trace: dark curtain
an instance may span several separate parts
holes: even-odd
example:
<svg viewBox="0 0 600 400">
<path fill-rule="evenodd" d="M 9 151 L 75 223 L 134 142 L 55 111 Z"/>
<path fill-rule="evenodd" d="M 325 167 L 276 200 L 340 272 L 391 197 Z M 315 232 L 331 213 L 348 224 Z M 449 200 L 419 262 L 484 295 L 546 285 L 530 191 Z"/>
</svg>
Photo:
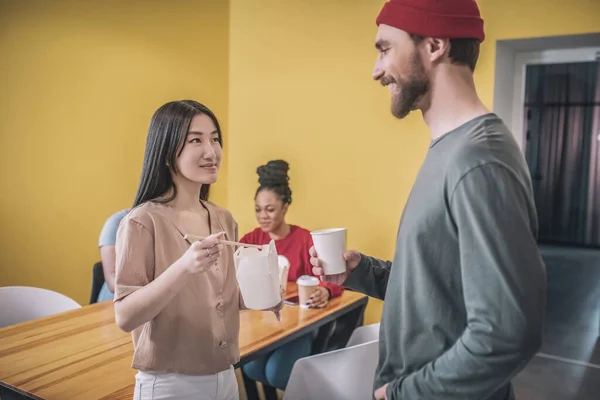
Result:
<svg viewBox="0 0 600 400">
<path fill-rule="evenodd" d="M 529 65 L 526 71 L 525 105 L 526 155 L 532 178 L 540 227 L 540 241 L 599 247 L 600 245 L 600 62 L 582 62 L 569 64 Z"/>
</svg>

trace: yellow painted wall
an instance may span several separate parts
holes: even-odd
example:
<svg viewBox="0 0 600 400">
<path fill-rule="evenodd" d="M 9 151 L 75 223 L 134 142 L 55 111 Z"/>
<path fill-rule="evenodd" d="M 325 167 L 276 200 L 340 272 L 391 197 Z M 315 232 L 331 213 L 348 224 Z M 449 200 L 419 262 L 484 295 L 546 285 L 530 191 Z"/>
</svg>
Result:
<svg viewBox="0 0 600 400">
<path fill-rule="evenodd" d="M 208 104 L 223 122 L 227 143 L 228 79 L 228 2 L 209 0 L 143 0 L 131 1 L 109 0 L 26 0 L 0 0 L 0 253 L 0 285 L 33 285 L 61 291 L 84 305 L 89 299 L 92 266 L 99 258 L 97 243 L 101 227 L 110 214 L 132 204 L 139 179 L 147 130 L 151 115 L 161 104 L 174 99 L 192 98 Z M 226 202 L 226 182 L 221 181 L 214 193 L 216 202 Z M 221 177 L 226 181 L 226 170 Z"/>
<path fill-rule="evenodd" d="M 371 71 L 376 55 L 373 45 L 376 29 L 374 19 L 383 1 L 363 0 L 314 0 L 296 1 L 264 0 L 231 0 L 230 39 L 229 122 L 230 132 L 228 205 L 238 220 L 242 232 L 255 226 L 253 211 L 253 197 L 256 186 L 255 167 L 271 158 L 284 158 L 291 163 L 291 180 L 294 202 L 290 211 L 290 221 L 314 229 L 327 227 L 346 226 L 349 231 L 348 246 L 382 258 L 390 258 L 393 253 L 397 224 L 406 199 L 429 142 L 428 132 L 418 113 L 401 122 L 394 120 L 389 113 L 389 92 L 371 81 Z M 495 41 L 499 39 L 583 33 L 599 31 L 600 2 L 596 0 L 575 0 L 567 2 L 560 0 L 479 0 L 486 22 L 487 39 L 483 46 L 476 79 L 482 99 L 492 108 L 494 73 Z M 371 300 L 365 323 L 379 320 L 382 303 Z"/>
<path fill-rule="evenodd" d="M 91 265 L 98 259 L 97 238 L 106 216 L 132 202 L 139 177 L 146 131 L 151 113 L 161 104 L 172 99 L 193 98 L 205 102 L 219 115 L 225 131 L 227 161 L 213 198 L 233 211 L 242 232 L 254 228 L 253 195 L 256 188 L 255 167 L 271 158 L 286 158 L 291 164 L 293 199 L 289 220 L 311 229 L 343 225 L 349 229 L 349 246 L 383 258 L 392 257 L 398 220 L 428 143 L 428 133 L 418 114 L 400 122 L 390 117 L 388 92 L 369 79 L 375 55 L 372 43 L 376 30 L 373 20 L 384 0 L 316 0 L 294 1 L 268 0 L 158 0 L 136 1 L 98 0 L 26 1 L 0 0 L 0 250 L 0 285 L 34 285 L 61 291 L 83 303 L 88 301 Z M 498 39 L 597 32 L 600 2 L 593 0 L 529 0 L 479 0 L 486 22 L 487 37 L 475 77 L 484 102 L 492 106 L 494 74 L 494 42 Z M 371 301 L 366 323 L 378 320 L 382 304 Z"/>
</svg>

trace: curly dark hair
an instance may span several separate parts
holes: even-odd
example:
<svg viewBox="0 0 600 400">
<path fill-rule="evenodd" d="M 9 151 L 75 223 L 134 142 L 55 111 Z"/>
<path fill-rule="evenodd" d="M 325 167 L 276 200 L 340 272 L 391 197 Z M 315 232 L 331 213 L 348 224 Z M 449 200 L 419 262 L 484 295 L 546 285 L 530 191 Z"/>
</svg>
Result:
<svg viewBox="0 0 600 400">
<path fill-rule="evenodd" d="M 254 197 L 264 190 L 268 190 L 273 192 L 281 199 L 284 204 L 291 204 L 292 200 L 292 192 L 289 183 L 289 175 L 288 177 L 289 164 L 283 160 L 273 160 L 257 168 L 257 173 L 259 177 L 259 186 Z"/>
</svg>

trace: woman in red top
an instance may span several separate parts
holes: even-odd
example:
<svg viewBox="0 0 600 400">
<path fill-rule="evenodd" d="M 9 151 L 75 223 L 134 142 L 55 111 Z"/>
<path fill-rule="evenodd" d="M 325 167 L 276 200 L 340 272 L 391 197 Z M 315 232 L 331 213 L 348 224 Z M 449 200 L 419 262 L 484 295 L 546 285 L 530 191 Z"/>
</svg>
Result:
<svg viewBox="0 0 600 400">
<path fill-rule="evenodd" d="M 256 217 L 260 227 L 243 236 L 240 241 L 244 243 L 264 245 L 274 240 L 278 254 L 286 257 L 291 262 L 287 280 L 294 283 L 301 275 L 313 275 L 310 260 L 309 249 L 313 246 L 312 238 L 309 231 L 299 226 L 289 224 L 285 221 L 285 217 L 292 200 L 288 174 L 289 164 L 282 160 L 270 161 L 256 170 L 259 176 L 259 185 L 255 198 L 255 207 Z M 304 336 L 285 345 L 266 356 L 249 363 L 243 367 L 244 373 L 253 380 L 284 390 L 296 360 L 310 355 L 315 332 Z M 341 286 L 326 282 L 321 282 L 318 288 L 307 305 L 311 308 L 322 308 L 326 306 L 330 298 L 340 296 L 343 290 Z"/>
</svg>

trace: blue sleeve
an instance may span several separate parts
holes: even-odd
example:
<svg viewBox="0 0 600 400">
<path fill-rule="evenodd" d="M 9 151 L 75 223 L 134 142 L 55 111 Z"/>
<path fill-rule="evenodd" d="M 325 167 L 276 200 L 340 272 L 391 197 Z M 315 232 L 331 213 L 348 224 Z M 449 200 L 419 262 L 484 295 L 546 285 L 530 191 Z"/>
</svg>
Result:
<svg viewBox="0 0 600 400">
<path fill-rule="evenodd" d="M 126 209 L 118 212 L 109 217 L 105 223 L 100 234 L 99 241 L 99 247 L 107 245 L 115 245 L 116 241 L 117 230 L 118 230 L 121 220 L 126 216 L 130 209 Z"/>
</svg>

